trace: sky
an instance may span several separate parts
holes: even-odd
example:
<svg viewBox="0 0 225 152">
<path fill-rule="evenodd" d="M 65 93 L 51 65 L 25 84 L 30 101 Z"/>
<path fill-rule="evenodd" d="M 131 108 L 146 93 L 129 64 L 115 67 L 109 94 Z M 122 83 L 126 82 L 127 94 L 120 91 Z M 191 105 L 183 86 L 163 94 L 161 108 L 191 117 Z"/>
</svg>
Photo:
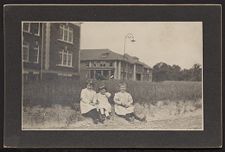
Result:
<svg viewBox="0 0 225 152">
<path fill-rule="evenodd" d="M 175 64 L 180 66 L 182 68 L 191 68 L 195 63 L 202 64 L 203 57 L 202 22 L 83 22 L 81 25 L 81 49 L 103 49 L 107 48 L 113 51 L 118 53 L 123 54 L 124 42 L 125 35 L 131 33 L 134 35 L 136 42 L 131 42 L 128 38 L 126 41 L 126 47 L 125 52 L 133 56 L 138 57 L 140 61 L 144 62 L 152 67 L 156 64 L 160 62 L 164 62 L 171 65 Z"/>
</svg>

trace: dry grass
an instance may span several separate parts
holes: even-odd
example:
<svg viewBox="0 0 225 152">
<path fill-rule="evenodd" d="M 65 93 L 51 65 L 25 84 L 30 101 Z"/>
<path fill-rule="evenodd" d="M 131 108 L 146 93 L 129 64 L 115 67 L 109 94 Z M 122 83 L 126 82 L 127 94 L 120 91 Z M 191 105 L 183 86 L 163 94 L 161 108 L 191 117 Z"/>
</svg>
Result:
<svg viewBox="0 0 225 152">
<path fill-rule="evenodd" d="M 44 128 L 42 127 L 48 126 L 48 128 L 55 128 L 55 127 L 59 128 L 68 126 L 69 124 L 74 122 L 81 121 L 84 119 L 81 115 L 79 111 L 72 109 L 71 107 L 58 105 L 52 105 L 54 106 L 46 107 L 37 106 L 29 107 L 25 106 L 23 110 L 23 126 L 30 126 L 30 128 L 34 128 L 32 127 L 39 128 Z"/>
<path fill-rule="evenodd" d="M 182 100 L 190 100 L 195 101 L 202 98 L 202 83 L 200 82 L 171 81 L 159 82 L 147 82 L 127 81 L 128 87 L 128 92 L 130 92 L 135 102 L 140 103 L 155 103 L 156 101 L 163 100 L 177 101 Z M 24 105 L 28 106 L 41 105 L 46 106 L 50 106 L 54 104 L 57 104 L 69 106 L 73 106 L 74 103 L 79 103 L 81 89 L 85 87 L 85 81 L 78 81 L 64 80 L 62 81 L 43 81 L 29 82 L 24 84 L 24 88 L 23 101 Z M 112 93 L 113 96 L 115 92 L 118 92 L 118 88 L 120 81 L 116 80 L 109 80 L 105 81 L 97 81 L 95 87 L 96 91 L 100 83 L 104 83 L 108 89 L 108 91 Z M 112 98 L 110 101 L 112 102 Z"/>
<path fill-rule="evenodd" d="M 83 129 L 87 128 L 92 129 L 100 127 L 104 128 L 104 126 L 97 126 L 93 124 L 91 120 L 82 116 L 79 111 L 71 108 L 72 107 L 58 105 L 54 105 L 50 107 L 32 106 L 34 107 L 24 107 L 23 112 L 23 128 L 26 129 Z M 202 109 L 201 104 L 201 100 L 199 100 L 195 103 L 191 101 L 182 101 L 172 102 L 168 101 L 158 101 L 155 105 L 148 103 L 142 105 L 138 103 L 135 104 L 135 107 L 140 108 L 146 114 L 148 122 L 150 122 L 150 126 L 147 124 L 136 123 L 136 125 L 132 125 L 128 123 L 124 120 L 122 120 L 114 115 L 108 124 L 106 123 L 105 129 L 114 127 L 114 129 L 125 128 L 144 128 L 148 129 L 151 128 L 152 122 L 164 121 L 173 120 L 181 118 L 197 116 L 201 116 Z M 162 124 L 164 129 L 172 129 L 166 124 Z M 200 128 L 201 126 L 201 120 L 200 118 L 197 126 Z M 186 126 L 187 128 L 191 128 L 193 126 Z M 76 104 L 77 109 L 79 106 L 79 104 Z M 155 129 L 163 129 L 159 127 Z M 194 124 L 196 128 L 196 124 Z"/>
</svg>

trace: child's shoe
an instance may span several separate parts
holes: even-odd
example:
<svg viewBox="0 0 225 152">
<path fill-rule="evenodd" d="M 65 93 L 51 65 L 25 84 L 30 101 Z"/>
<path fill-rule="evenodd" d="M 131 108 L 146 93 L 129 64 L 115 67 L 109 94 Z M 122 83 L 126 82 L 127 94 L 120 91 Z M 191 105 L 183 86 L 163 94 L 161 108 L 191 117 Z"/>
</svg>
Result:
<svg viewBox="0 0 225 152">
<path fill-rule="evenodd" d="M 140 120 L 140 121 L 145 122 L 147 122 L 146 115 L 145 117 Z"/>
<path fill-rule="evenodd" d="M 134 122 L 134 117 L 130 114 L 126 114 L 125 119 L 130 122 Z"/>
<path fill-rule="evenodd" d="M 133 123 L 135 119 L 132 115 L 130 118 L 130 122 Z"/>
<path fill-rule="evenodd" d="M 93 122 L 94 124 L 98 124 L 99 120 L 98 119 L 94 119 Z"/>
<path fill-rule="evenodd" d="M 105 119 L 105 116 L 102 114 L 100 114 L 99 119 L 100 117 L 99 121 L 100 123 L 104 123 Z"/>
</svg>

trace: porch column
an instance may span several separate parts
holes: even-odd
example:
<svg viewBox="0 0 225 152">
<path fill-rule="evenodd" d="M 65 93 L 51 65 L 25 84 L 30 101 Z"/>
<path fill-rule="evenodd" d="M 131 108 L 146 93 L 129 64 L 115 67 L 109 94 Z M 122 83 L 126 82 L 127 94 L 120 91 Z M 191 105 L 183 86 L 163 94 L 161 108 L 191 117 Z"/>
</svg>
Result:
<svg viewBox="0 0 225 152">
<path fill-rule="evenodd" d="M 119 61 L 118 64 L 118 79 L 121 79 L 121 61 Z"/>
<path fill-rule="evenodd" d="M 87 77 L 89 79 L 91 76 L 91 71 L 89 70 L 88 70 L 86 79 Z"/>
<path fill-rule="evenodd" d="M 150 71 L 149 74 L 149 81 L 152 82 L 152 71 Z"/>
<path fill-rule="evenodd" d="M 136 80 L 136 64 L 134 64 L 133 75 L 133 80 Z"/>
<path fill-rule="evenodd" d="M 114 79 L 117 79 L 117 61 L 115 61 L 114 64 Z"/>
<path fill-rule="evenodd" d="M 93 78 L 96 79 L 96 70 L 93 70 L 94 75 Z"/>
<path fill-rule="evenodd" d="M 111 74 L 111 70 L 108 70 L 108 76 L 110 79 Z"/>
<path fill-rule="evenodd" d="M 42 24 L 43 28 L 42 26 L 43 29 L 46 28 L 44 33 L 44 30 L 41 31 L 43 31 L 42 36 L 42 51 L 41 49 L 42 53 L 42 57 L 41 55 L 42 61 L 44 58 L 44 50 L 45 52 L 45 59 L 44 63 L 45 63 L 43 67 L 46 71 L 47 70 L 49 69 L 50 59 L 50 42 L 51 36 L 50 38 L 51 26 L 50 28 L 51 24 L 49 23 L 45 23 L 47 24 Z"/>
</svg>

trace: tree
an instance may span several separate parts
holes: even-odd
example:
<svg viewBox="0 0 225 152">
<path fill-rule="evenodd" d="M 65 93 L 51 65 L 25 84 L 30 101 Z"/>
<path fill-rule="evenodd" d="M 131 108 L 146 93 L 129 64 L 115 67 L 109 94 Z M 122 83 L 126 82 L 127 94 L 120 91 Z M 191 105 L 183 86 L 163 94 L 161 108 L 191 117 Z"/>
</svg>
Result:
<svg viewBox="0 0 225 152">
<path fill-rule="evenodd" d="M 202 73 L 201 65 L 199 64 L 194 64 L 192 68 L 190 69 L 191 73 L 191 74 L 192 79 L 190 80 L 195 81 L 201 81 Z"/>
<path fill-rule="evenodd" d="M 181 73 L 181 67 L 177 65 L 172 65 L 172 67 L 171 71 L 170 76 L 172 80 L 182 80 Z"/>
<path fill-rule="evenodd" d="M 168 80 L 170 79 L 171 67 L 172 66 L 165 64 L 167 63 L 161 62 L 159 63 L 154 66 L 153 67 L 153 81 L 161 81 Z"/>
<path fill-rule="evenodd" d="M 199 64 L 194 64 L 192 68 L 188 69 L 180 69 L 182 68 L 178 65 L 173 65 L 171 66 L 163 62 L 160 62 L 153 66 L 153 81 L 163 81 L 167 80 L 178 81 L 201 81 L 202 77 L 202 72 L 201 65 Z"/>
</svg>

